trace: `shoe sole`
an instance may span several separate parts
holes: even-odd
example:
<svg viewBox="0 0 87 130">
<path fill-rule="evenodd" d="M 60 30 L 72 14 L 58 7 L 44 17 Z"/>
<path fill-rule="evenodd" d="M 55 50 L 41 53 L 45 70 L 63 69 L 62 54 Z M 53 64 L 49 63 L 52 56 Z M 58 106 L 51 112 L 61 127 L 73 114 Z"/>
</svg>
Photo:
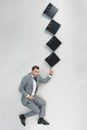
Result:
<svg viewBox="0 0 87 130">
<path fill-rule="evenodd" d="M 50 125 L 48 124 L 46 124 L 38 122 L 38 124 L 46 125 Z"/>
</svg>

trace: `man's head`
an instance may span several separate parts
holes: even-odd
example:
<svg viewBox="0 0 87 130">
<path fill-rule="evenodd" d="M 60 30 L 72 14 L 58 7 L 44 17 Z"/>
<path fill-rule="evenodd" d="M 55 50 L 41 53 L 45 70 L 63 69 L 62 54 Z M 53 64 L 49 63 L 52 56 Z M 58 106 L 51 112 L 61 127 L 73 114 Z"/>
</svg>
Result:
<svg viewBox="0 0 87 130">
<path fill-rule="evenodd" d="M 39 74 L 39 66 L 35 65 L 32 67 L 32 73 L 34 77 L 37 77 Z"/>
</svg>

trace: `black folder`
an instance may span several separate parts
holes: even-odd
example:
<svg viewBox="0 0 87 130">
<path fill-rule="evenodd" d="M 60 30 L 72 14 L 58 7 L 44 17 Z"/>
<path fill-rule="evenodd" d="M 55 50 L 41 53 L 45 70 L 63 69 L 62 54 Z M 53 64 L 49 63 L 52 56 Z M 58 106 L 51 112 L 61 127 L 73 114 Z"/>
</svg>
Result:
<svg viewBox="0 0 87 130">
<path fill-rule="evenodd" d="M 59 10 L 52 4 L 50 2 L 46 8 L 43 13 L 47 15 L 48 17 L 53 18 L 57 12 Z"/>
<path fill-rule="evenodd" d="M 54 20 L 51 20 L 51 21 L 46 28 L 46 30 L 53 34 L 57 34 L 56 33 L 60 27 L 61 25 Z"/>
<path fill-rule="evenodd" d="M 60 46 L 61 42 L 56 36 L 53 36 L 46 44 L 50 49 L 54 51 Z"/>
<path fill-rule="evenodd" d="M 45 61 L 50 65 L 48 66 L 53 67 L 56 63 L 60 61 L 59 57 L 53 52 L 52 54 L 51 52 L 51 56 L 50 54 L 46 59 L 45 57 Z"/>
</svg>

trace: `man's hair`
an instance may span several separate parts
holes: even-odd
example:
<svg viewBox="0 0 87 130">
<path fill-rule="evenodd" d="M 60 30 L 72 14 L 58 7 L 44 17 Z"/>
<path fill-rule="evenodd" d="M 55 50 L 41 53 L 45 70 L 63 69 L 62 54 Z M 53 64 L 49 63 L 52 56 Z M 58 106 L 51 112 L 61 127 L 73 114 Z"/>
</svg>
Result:
<svg viewBox="0 0 87 130">
<path fill-rule="evenodd" d="M 32 71 L 35 69 L 39 69 L 39 66 L 35 65 L 32 67 Z"/>
</svg>

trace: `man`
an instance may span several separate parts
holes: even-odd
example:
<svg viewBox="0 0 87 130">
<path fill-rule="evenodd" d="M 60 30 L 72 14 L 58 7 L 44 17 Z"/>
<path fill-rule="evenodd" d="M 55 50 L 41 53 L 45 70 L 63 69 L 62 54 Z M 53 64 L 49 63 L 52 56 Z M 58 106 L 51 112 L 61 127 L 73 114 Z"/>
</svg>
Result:
<svg viewBox="0 0 87 130">
<path fill-rule="evenodd" d="M 36 93 L 38 89 L 39 83 L 46 83 L 51 79 L 53 72 L 54 71 L 50 70 L 49 74 L 46 78 L 42 78 L 39 73 L 39 66 L 36 65 L 32 67 L 32 71 L 22 78 L 21 85 L 20 83 L 19 90 L 22 94 L 21 100 L 22 104 L 30 109 L 31 109 L 31 111 L 27 113 L 19 115 L 19 117 L 21 121 L 22 125 L 26 126 L 24 125 L 27 125 L 25 123 L 26 117 L 30 117 L 35 115 L 38 114 L 39 114 L 39 117 L 38 124 L 49 125 L 49 123 L 44 119 L 45 113 L 46 101 L 38 96 L 37 97 Z"/>
</svg>

